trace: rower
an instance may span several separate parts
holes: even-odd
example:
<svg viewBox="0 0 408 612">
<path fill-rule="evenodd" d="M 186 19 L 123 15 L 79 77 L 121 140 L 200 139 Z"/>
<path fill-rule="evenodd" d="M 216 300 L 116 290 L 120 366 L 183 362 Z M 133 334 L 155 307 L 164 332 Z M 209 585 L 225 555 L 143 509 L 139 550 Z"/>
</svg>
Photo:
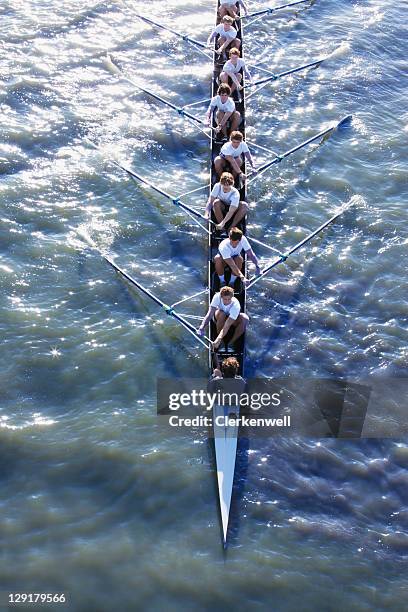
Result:
<svg viewBox="0 0 408 612">
<path fill-rule="evenodd" d="M 237 37 L 237 30 L 234 28 L 232 26 L 234 20 L 228 14 L 222 18 L 222 23 L 216 26 L 213 30 L 208 38 L 207 43 L 208 47 L 214 39 L 218 36 L 218 42 L 220 43 L 220 47 L 216 48 L 215 50 L 217 54 L 221 55 L 225 50 L 230 45 L 239 49 L 241 42 Z"/>
<path fill-rule="evenodd" d="M 231 327 L 235 329 L 230 342 L 234 344 L 236 341 L 245 331 L 249 318 L 245 313 L 241 313 L 241 306 L 239 300 L 234 297 L 234 291 L 232 287 L 227 286 L 221 288 L 220 292 L 214 294 L 208 311 L 197 331 L 200 336 L 204 335 L 204 331 L 210 321 L 214 319 L 216 324 L 217 332 L 217 337 L 212 343 L 212 348 L 217 351 L 223 339 L 227 352 L 234 352 L 225 341 L 225 339 Z"/>
<path fill-rule="evenodd" d="M 228 83 L 228 79 L 230 78 L 232 82 L 231 88 L 231 92 L 233 92 L 237 89 L 239 91 L 243 89 L 242 80 L 242 71 L 245 77 L 252 83 L 252 77 L 246 65 L 244 60 L 240 58 L 240 50 L 234 47 L 229 52 L 229 60 L 224 64 L 223 69 L 220 75 L 220 79 L 222 83 Z"/>
<path fill-rule="evenodd" d="M 242 6 L 245 15 L 248 15 L 248 10 L 244 0 L 220 0 L 219 16 L 222 18 L 226 15 L 228 15 L 234 19 L 234 20 L 238 20 L 240 18 L 237 12 L 237 5 Z"/>
<path fill-rule="evenodd" d="M 244 260 L 241 254 L 243 249 L 247 257 L 255 264 L 256 270 L 256 275 L 259 275 L 260 269 L 258 259 L 251 247 L 247 239 L 239 228 L 233 227 L 229 232 L 229 237 L 225 239 L 219 244 L 218 253 L 214 258 L 215 269 L 221 284 L 225 283 L 224 270 L 227 265 L 231 271 L 231 277 L 229 283 L 232 287 L 238 276 L 245 286 L 249 281 L 242 272 L 242 267 Z"/>
<path fill-rule="evenodd" d="M 230 122 L 230 131 L 236 131 L 241 121 L 241 114 L 235 108 L 235 103 L 231 97 L 231 89 L 229 85 L 224 83 L 218 88 L 217 95 L 212 98 L 206 115 L 207 126 L 211 126 L 212 118 L 215 109 L 217 109 L 216 118 L 216 125 L 215 132 L 217 136 L 224 137 L 227 141 L 227 123 Z"/>
<path fill-rule="evenodd" d="M 244 218 L 248 210 L 248 206 L 246 202 L 240 200 L 240 196 L 239 192 L 234 186 L 234 177 L 229 172 L 224 172 L 221 176 L 220 181 L 214 185 L 207 202 L 204 218 L 210 219 L 211 215 L 211 210 L 214 209 L 215 217 L 217 221 L 216 230 L 222 230 L 230 221 L 234 227 Z"/>
<path fill-rule="evenodd" d="M 216 172 L 220 177 L 226 168 L 228 163 L 231 171 L 235 179 L 239 176 L 239 180 L 245 181 L 247 177 L 242 171 L 243 160 L 242 153 L 248 161 L 255 173 L 256 171 L 252 157 L 248 147 L 244 141 L 242 133 L 238 131 L 232 131 L 230 135 L 230 140 L 221 147 L 220 155 L 215 158 L 214 163 Z"/>
</svg>

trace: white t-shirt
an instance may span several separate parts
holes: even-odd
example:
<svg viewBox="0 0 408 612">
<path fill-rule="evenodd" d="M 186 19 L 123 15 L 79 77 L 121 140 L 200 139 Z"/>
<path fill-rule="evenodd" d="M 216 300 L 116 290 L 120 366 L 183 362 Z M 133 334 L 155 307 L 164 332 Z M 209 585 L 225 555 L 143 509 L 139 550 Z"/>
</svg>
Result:
<svg viewBox="0 0 408 612">
<path fill-rule="evenodd" d="M 243 4 L 242 0 L 220 0 L 220 5 L 222 6 L 226 5 L 228 6 L 232 6 L 238 3 L 238 4 L 243 5 Z"/>
<path fill-rule="evenodd" d="M 224 28 L 224 24 L 220 24 L 214 29 L 213 34 L 215 33 L 227 39 L 231 39 L 232 40 L 236 38 L 237 34 L 237 30 L 232 27 L 227 31 Z"/>
<path fill-rule="evenodd" d="M 210 196 L 217 198 L 235 208 L 239 207 L 240 196 L 239 192 L 233 185 L 228 192 L 224 191 L 223 185 L 219 182 L 214 185 L 214 186 L 211 192 Z"/>
<path fill-rule="evenodd" d="M 231 112 L 231 113 L 235 111 L 235 103 L 232 98 L 228 98 L 226 103 L 222 103 L 221 99 L 219 95 L 217 95 L 211 99 L 210 108 L 215 108 L 215 107 L 219 110 L 223 112 Z"/>
<path fill-rule="evenodd" d="M 220 152 L 224 157 L 231 156 L 235 158 L 239 157 L 242 153 L 248 153 L 249 149 L 245 142 L 243 140 L 237 148 L 234 148 L 231 142 L 232 141 L 229 141 L 222 146 Z"/>
<path fill-rule="evenodd" d="M 224 65 L 223 67 L 223 71 L 229 73 L 237 74 L 241 69 L 245 69 L 245 61 L 240 58 L 239 57 L 235 66 L 232 60 L 228 60 Z"/>
<path fill-rule="evenodd" d="M 226 305 L 223 302 L 219 292 L 213 295 L 213 297 L 211 302 L 211 306 L 220 310 L 229 315 L 231 319 L 235 320 L 239 317 L 241 307 L 238 298 L 233 297 L 230 304 Z"/>
<path fill-rule="evenodd" d="M 244 235 L 236 247 L 232 246 L 229 238 L 224 239 L 219 245 L 219 252 L 224 260 L 236 256 L 240 254 L 242 250 L 247 251 L 251 249 L 251 247 L 246 237 Z"/>
</svg>

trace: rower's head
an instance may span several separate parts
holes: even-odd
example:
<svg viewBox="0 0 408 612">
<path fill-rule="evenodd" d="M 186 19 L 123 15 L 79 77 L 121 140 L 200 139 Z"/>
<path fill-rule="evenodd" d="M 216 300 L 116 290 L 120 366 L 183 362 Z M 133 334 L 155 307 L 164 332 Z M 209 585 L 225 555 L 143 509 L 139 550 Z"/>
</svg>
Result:
<svg viewBox="0 0 408 612">
<path fill-rule="evenodd" d="M 231 89 L 229 85 L 227 84 L 221 84 L 218 89 L 216 93 L 220 96 L 222 104 L 223 103 L 225 103 L 230 95 L 231 95 Z"/>
<path fill-rule="evenodd" d="M 239 147 L 243 140 L 243 136 L 241 132 L 237 131 L 232 131 L 230 136 L 230 140 L 232 145 L 234 148 L 238 148 Z"/>
<path fill-rule="evenodd" d="M 228 286 L 225 286 L 221 288 L 220 292 L 220 296 L 223 303 L 227 306 L 231 303 L 234 296 L 234 289 Z"/>
<path fill-rule="evenodd" d="M 234 178 L 232 174 L 228 172 L 223 172 L 222 175 L 221 173 L 220 182 L 223 186 L 228 187 L 232 187 L 234 184 Z"/>
<path fill-rule="evenodd" d="M 235 47 L 233 47 L 229 52 L 229 57 L 233 64 L 236 64 L 240 56 L 240 54 L 239 50 Z"/>
<path fill-rule="evenodd" d="M 227 15 L 223 17 L 222 22 L 224 26 L 224 30 L 227 31 L 231 28 L 234 21 L 233 18 L 228 15 Z"/>
<path fill-rule="evenodd" d="M 229 232 L 229 236 L 230 242 L 233 247 L 236 247 L 242 238 L 243 234 L 243 232 L 237 227 L 232 227 Z"/>
<path fill-rule="evenodd" d="M 221 364 L 221 370 L 224 378 L 235 378 L 238 372 L 239 368 L 239 364 L 238 360 L 234 357 L 228 357 L 223 360 Z"/>
</svg>

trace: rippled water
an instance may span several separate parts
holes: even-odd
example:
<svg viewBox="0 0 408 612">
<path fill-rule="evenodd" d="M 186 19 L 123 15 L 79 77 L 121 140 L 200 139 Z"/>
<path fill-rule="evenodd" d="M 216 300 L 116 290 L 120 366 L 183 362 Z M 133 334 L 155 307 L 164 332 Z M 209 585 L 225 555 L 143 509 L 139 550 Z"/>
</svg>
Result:
<svg viewBox="0 0 408 612">
<path fill-rule="evenodd" d="M 156 31 L 134 17 L 138 9 L 204 42 L 214 18 L 214 1 L 130 2 L 39 1 L 5 0 L 0 8 L 2 55 L 0 100 L 2 109 L 0 255 L 2 352 L 0 373 L 2 590 L 66 592 L 74 610 L 206 609 L 402 610 L 407 600 L 408 453 L 406 441 L 366 440 L 355 442 L 263 439 L 240 444 L 238 482 L 231 514 L 232 536 L 226 564 L 221 553 L 211 450 L 204 439 L 170 438 L 159 431 L 155 415 L 156 376 L 206 376 L 206 355 L 183 330 L 121 281 L 97 253 L 86 247 L 80 233 L 87 233 L 167 303 L 201 290 L 206 283 L 206 242 L 199 229 L 166 200 L 138 186 L 109 161 L 121 160 L 174 196 L 206 184 L 208 177 L 208 141 L 196 128 L 110 72 L 104 58 L 108 50 L 128 76 L 179 106 L 208 97 L 211 68 L 204 57 L 170 35 Z M 250 233 L 281 250 L 289 248 L 353 197 L 354 204 L 336 224 L 256 288 L 247 302 L 252 323 L 248 336 L 247 372 L 252 376 L 327 376 L 384 381 L 407 376 L 407 296 L 406 287 L 407 203 L 406 12 L 403 2 L 317 0 L 312 7 L 260 20 L 246 31 L 246 57 L 254 64 L 261 62 L 275 72 L 329 55 L 319 69 L 295 75 L 264 88 L 248 101 L 248 139 L 281 153 L 351 112 L 352 126 L 276 165 L 250 189 Z M 203 205 L 206 191 L 187 199 L 193 205 Z M 198 299 L 189 311 L 202 315 L 206 304 Z M 85 136 L 102 145 L 103 154 L 87 146 Z M 256 249 L 266 262 L 269 252 Z M 257 164 L 267 158 L 258 150 Z"/>
</svg>

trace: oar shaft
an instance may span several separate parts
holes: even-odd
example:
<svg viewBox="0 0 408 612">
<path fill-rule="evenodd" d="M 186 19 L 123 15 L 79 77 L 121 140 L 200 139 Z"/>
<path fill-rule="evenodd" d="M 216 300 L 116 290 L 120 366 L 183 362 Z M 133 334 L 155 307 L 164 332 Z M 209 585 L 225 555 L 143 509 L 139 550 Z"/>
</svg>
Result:
<svg viewBox="0 0 408 612">
<path fill-rule="evenodd" d="M 119 273 L 133 285 L 137 287 L 140 291 L 154 301 L 159 306 L 164 309 L 167 313 L 175 319 L 204 346 L 208 349 L 208 346 L 198 335 L 194 327 L 182 317 L 172 310 L 170 306 L 167 305 L 149 290 L 141 284 L 113 261 L 109 256 L 102 254 L 103 258 Z"/>
<path fill-rule="evenodd" d="M 341 210 L 330 218 L 314 231 L 301 241 L 298 243 L 288 251 L 285 254 L 286 257 L 290 256 L 302 247 L 333 222 L 345 211 Z"/>
<path fill-rule="evenodd" d="M 320 65 L 325 59 L 321 59 L 286 71 L 278 73 L 273 76 L 258 80 L 251 84 L 245 86 L 245 88 L 253 87 L 259 85 L 266 83 L 270 81 L 278 80 L 278 79 L 288 75 L 293 74 L 306 69 L 310 67 Z"/>
<path fill-rule="evenodd" d="M 307 243 L 311 240 L 333 222 L 345 211 L 347 207 L 345 207 L 326 221 L 320 226 L 291 248 L 283 255 L 274 260 L 270 265 L 263 269 L 259 275 L 253 278 L 246 288 L 247 290 L 260 280 L 267 274 L 275 267 L 286 260 L 290 256 L 301 248 Z"/>
<path fill-rule="evenodd" d="M 174 204 L 186 211 L 187 211 L 197 218 L 199 218 L 205 221 L 207 220 L 203 215 L 181 201 L 160 188 L 156 186 L 141 176 L 131 169 L 111 158 L 110 157 L 110 162 L 133 178 L 137 180 L 144 185 L 150 188 L 170 201 Z M 93 147 L 101 152 L 103 152 L 101 148 L 97 145 L 88 139 L 85 140 Z"/>
<path fill-rule="evenodd" d="M 184 35 L 169 27 L 154 21 L 140 14 L 136 13 L 135 12 L 135 16 L 148 23 L 154 26 L 169 32 L 182 39 L 198 46 L 205 49 L 207 48 L 206 44 L 196 40 L 188 36 Z"/>
<path fill-rule="evenodd" d="M 288 3 L 286 4 L 257 11 L 247 15 L 246 18 L 250 18 L 270 13 L 303 3 L 310 1 L 311 0 L 296 0 L 298 1 Z"/>
<path fill-rule="evenodd" d="M 139 90 L 143 92 L 165 105 L 171 108 L 181 115 L 189 118 L 200 125 L 204 125 L 205 122 L 194 115 L 177 106 L 170 101 L 161 97 L 157 94 L 143 87 L 132 79 L 126 76 L 118 66 L 113 62 L 111 57 L 108 55 L 109 62 L 113 67 L 116 74 L 125 80 L 130 83 Z"/>
<path fill-rule="evenodd" d="M 157 297 L 149 290 L 142 285 L 135 279 L 132 277 L 124 270 L 113 261 L 109 256 L 102 253 L 103 258 L 119 273 L 125 278 L 132 284 L 136 286 L 140 291 L 149 297 L 158 305 L 163 308 L 167 307 L 164 302 Z"/>
<path fill-rule="evenodd" d="M 303 142 L 289 150 L 285 152 L 281 155 L 276 157 L 269 162 L 266 163 L 257 168 L 258 174 L 264 171 L 273 165 L 281 161 L 295 152 L 303 148 L 309 144 L 321 138 L 325 135 L 337 128 L 337 124 L 326 129 L 322 131 Z"/>
</svg>

